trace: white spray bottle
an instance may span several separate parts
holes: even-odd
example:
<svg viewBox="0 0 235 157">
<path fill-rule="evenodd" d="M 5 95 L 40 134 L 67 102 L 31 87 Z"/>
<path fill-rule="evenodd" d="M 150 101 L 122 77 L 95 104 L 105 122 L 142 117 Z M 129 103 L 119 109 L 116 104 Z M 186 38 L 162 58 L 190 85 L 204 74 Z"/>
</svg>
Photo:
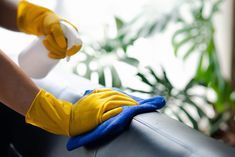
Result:
<svg viewBox="0 0 235 157">
<path fill-rule="evenodd" d="M 39 37 L 30 45 L 19 54 L 18 61 L 19 65 L 24 71 L 29 76 L 33 78 L 39 79 L 45 77 L 50 71 L 59 61 L 59 59 L 52 59 L 48 57 L 48 51 L 44 46 L 42 42 L 45 37 Z M 70 48 L 75 44 L 81 44 L 82 46 L 82 42 L 79 36 L 77 30 L 69 24 L 61 20 L 60 24 L 62 28 L 64 34 L 67 40 L 68 44 L 68 48 Z M 69 58 L 66 59 L 69 60 Z"/>
</svg>

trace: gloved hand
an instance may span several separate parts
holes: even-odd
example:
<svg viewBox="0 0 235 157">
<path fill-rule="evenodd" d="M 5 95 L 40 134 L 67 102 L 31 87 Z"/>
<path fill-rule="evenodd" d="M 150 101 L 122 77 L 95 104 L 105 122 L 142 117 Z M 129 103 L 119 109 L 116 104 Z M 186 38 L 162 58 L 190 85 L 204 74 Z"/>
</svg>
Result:
<svg viewBox="0 0 235 157">
<path fill-rule="evenodd" d="M 101 123 L 114 116 L 122 112 L 122 106 L 134 106 L 139 104 L 135 100 L 128 96 L 120 92 L 109 89 L 104 88 L 95 90 L 83 97 L 78 101 L 74 105 L 70 103 L 65 101 L 59 100 L 49 93 L 43 90 L 38 93 L 25 116 L 26 122 L 44 129 L 52 133 L 69 136 L 73 136 L 82 134 L 91 130 Z"/>
<path fill-rule="evenodd" d="M 125 93 L 119 89 L 115 88 L 112 90 L 115 90 L 124 94 L 133 99 L 139 103 L 139 105 L 135 106 L 123 106 L 123 111 L 119 114 L 116 116 L 109 119 L 98 126 L 92 130 L 84 134 L 76 136 L 70 138 L 67 144 L 67 149 L 70 150 L 86 145 L 92 144 L 93 146 L 95 145 L 99 145 L 103 144 L 108 141 L 120 134 L 128 128 L 132 119 L 135 115 L 142 114 L 140 113 L 154 112 L 158 109 L 162 108 L 165 104 L 166 102 L 163 96 L 156 96 L 148 99 L 144 99 Z M 83 95 L 87 95 L 93 91 L 89 90 Z"/>
<path fill-rule="evenodd" d="M 50 58 L 57 59 L 65 58 L 67 56 L 71 56 L 80 50 L 82 45 L 80 44 L 76 44 L 72 46 L 72 47 L 68 49 L 66 39 L 63 33 L 62 29 L 60 25 L 60 21 L 62 20 L 70 24 L 76 29 L 78 29 L 76 27 L 67 21 L 62 19 L 49 9 L 30 3 L 24 0 L 23 0 L 19 2 L 17 14 L 17 25 L 20 31 L 30 34 L 36 35 L 39 36 L 45 36 L 45 38 L 43 42 L 44 46 L 49 50 L 49 54 L 48 54 Z"/>
</svg>

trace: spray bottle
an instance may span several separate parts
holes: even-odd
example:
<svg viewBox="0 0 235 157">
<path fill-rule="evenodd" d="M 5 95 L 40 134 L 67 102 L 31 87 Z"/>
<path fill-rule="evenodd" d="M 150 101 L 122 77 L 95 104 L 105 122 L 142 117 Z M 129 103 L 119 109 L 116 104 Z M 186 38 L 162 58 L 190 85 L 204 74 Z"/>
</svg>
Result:
<svg viewBox="0 0 235 157">
<path fill-rule="evenodd" d="M 33 78 L 39 79 L 45 77 L 53 68 L 59 61 L 59 59 L 52 59 L 48 57 L 48 51 L 44 46 L 42 42 L 45 37 L 44 36 L 38 38 L 31 43 L 28 47 L 21 52 L 18 58 L 18 62 L 20 67 L 25 71 L 27 75 Z M 68 48 L 70 48 L 75 44 L 81 44 L 82 46 L 82 42 L 79 36 L 77 30 L 69 24 L 61 20 L 60 24 L 63 32 L 67 40 L 68 46 Z M 69 57 L 67 57 L 67 61 L 69 61 Z"/>
</svg>

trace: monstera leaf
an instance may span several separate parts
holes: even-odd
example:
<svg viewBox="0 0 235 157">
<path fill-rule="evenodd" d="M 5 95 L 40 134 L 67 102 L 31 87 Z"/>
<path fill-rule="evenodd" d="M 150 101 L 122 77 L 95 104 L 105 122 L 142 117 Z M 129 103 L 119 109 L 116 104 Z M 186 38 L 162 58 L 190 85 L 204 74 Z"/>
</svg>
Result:
<svg viewBox="0 0 235 157">
<path fill-rule="evenodd" d="M 118 87 L 122 87 L 122 81 L 118 73 L 118 68 L 114 63 L 120 62 L 125 63 L 136 68 L 140 65 L 138 60 L 129 56 L 127 52 L 128 48 L 133 45 L 135 41 L 141 37 L 147 37 L 157 32 L 162 31 L 166 28 L 168 24 L 174 16 L 170 14 L 167 14 L 160 19 L 156 20 L 149 21 L 144 15 L 146 14 L 139 14 L 130 21 L 126 22 L 119 18 L 114 16 L 114 20 L 116 25 L 116 36 L 111 37 L 107 34 L 102 41 L 97 41 L 99 42 L 91 44 L 87 47 L 93 51 L 91 52 L 85 48 L 82 53 L 86 56 L 84 60 L 77 63 L 77 64 L 74 68 L 74 73 L 79 74 L 79 70 L 78 66 L 83 65 L 85 72 L 82 76 L 83 76 L 89 79 L 96 77 L 97 79 L 97 83 L 106 86 Z M 95 69 L 90 67 L 95 65 Z"/>
<path fill-rule="evenodd" d="M 85 71 L 83 75 L 81 75 L 89 79 L 92 79 L 92 76 L 98 76 L 97 79 L 99 84 L 106 86 L 118 87 L 118 88 L 122 87 L 122 83 L 118 73 L 118 66 L 115 65 L 115 63 L 120 62 L 128 64 L 132 66 L 138 66 L 139 61 L 134 58 L 128 57 L 127 55 L 121 56 L 115 53 L 105 54 L 105 55 L 96 51 L 94 54 L 91 54 L 83 52 L 86 57 L 83 61 L 78 62 L 73 71 L 78 74 L 79 72 L 79 68 L 76 68 L 81 65 L 85 66 Z M 112 81 L 111 82 L 111 83 L 107 81 L 108 80 Z"/>
<path fill-rule="evenodd" d="M 146 67 L 146 72 L 138 72 L 137 75 L 141 81 L 147 85 L 149 90 L 142 90 L 131 88 L 127 88 L 133 92 L 143 93 L 151 96 L 160 95 L 166 97 L 167 105 L 161 111 L 178 120 L 193 127 L 193 128 L 203 132 L 210 135 L 214 133 L 217 129 L 218 130 L 221 124 L 224 123 L 226 117 L 221 114 L 216 114 L 213 116 L 210 115 L 205 108 L 209 108 L 214 105 L 205 95 L 200 95 L 196 93 L 198 92 L 193 92 L 195 88 L 202 88 L 205 92 L 209 89 L 201 84 L 196 80 L 192 79 L 192 80 L 188 82 L 184 89 L 180 90 L 175 88 L 172 84 L 168 78 L 166 73 L 164 69 L 162 69 L 162 74 L 157 74 L 152 67 Z M 208 130 L 205 130 L 205 128 L 201 128 L 201 124 L 206 121 L 208 124 Z"/>
<path fill-rule="evenodd" d="M 228 109 L 228 104 L 235 105 L 234 101 L 230 99 L 232 92 L 231 86 L 229 83 L 222 75 L 220 67 L 220 63 L 217 54 L 215 43 L 215 31 L 213 21 L 213 17 L 215 13 L 219 10 L 218 8 L 222 1 L 220 0 L 212 2 L 212 8 L 206 17 L 205 10 L 205 1 L 201 1 L 200 7 L 196 8 L 192 11 L 192 18 L 193 18 L 192 22 L 188 22 L 182 21 L 181 22 L 182 27 L 174 33 L 172 39 L 172 43 L 176 57 L 177 56 L 181 55 L 185 61 L 191 55 L 195 53 L 199 53 L 199 59 L 196 73 L 195 74 L 194 79 L 203 84 L 211 88 L 215 91 L 217 99 L 215 103 L 215 107 L 217 111 L 222 112 Z"/>
</svg>

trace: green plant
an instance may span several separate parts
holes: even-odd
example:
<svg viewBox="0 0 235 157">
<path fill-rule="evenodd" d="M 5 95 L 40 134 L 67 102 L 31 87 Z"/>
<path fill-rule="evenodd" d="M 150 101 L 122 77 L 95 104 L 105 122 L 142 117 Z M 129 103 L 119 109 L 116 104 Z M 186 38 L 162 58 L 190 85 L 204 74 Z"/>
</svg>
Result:
<svg viewBox="0 0 235 157">
<path fill-rule="evenodd" d="M 115 66 L 115 63 L 120 62 L 127 64 L 134 67 L 138 67 L 139 63 L 137 59 L 131 57 L 127 54 L 127 50 L 135 41 L 141 37 L 147 37 L 153 35 L 154 32 L 159 32 L 163 31 L 166 27 L 169 21 L 176 17 L 171 14 L 167 14 L 159 20 L 146 21 L 142 13 L 138 15 L 129 22 L 125 22 L 121 19 L 115 16 L 116 32 L 117 32 L 115 37 L 110 37 L 106 34 L 105 38 L 101 41 L 96 43 L 92 43 L 87 49 L 85 48 L 82 53 L 86 56 L 84 60 L 80 62 L 78 62 L 73 71 L 74 73 L 79 74 L 76 67 L 82 64 L 86 67 L 85 75 L 81 75 L 91 80 L 92 75 L 97 75 L 98 80 L 97 82 L 102 85 L 106 86 L 110 86 L 107 80 L 111 77 L 111 86 L 120 88 L 124 86 L 122 86 L 122 81 L 118 73 L 117 66 Z M 91 64 L 96 66 L 94 68 L 90 68 Z"/>
<path fill-rule="evenodd" d="M 215 30 L 213 22 L 213 19 L 215 15 L 219 10 L 222 0 L 210 2 L 211 8 L 209 14 L 205 15 L 205 6 L 206 1 L 196 1 L 198 5 L 194 3 L 188 4 L 192 7 L 191 12 L 192 19 L 189 23 L 182 17 L 179 16 L 177 22 L 181 27 L 174 34 L 172 38 L 172 45 L 176 56 L 182 55 L 184 60 L 187 60 L 192 54 L 197 53 L 199 54 L 199 59 L 196 72 L 191 81 L 187 84 L 183 90 L 175 89 L 168 79 L 163 68 L 163 77 L 161 77 L 155 73 L 152 68 L 148 67 L 148 73 L 139 72 L 137 75 L 141 80 L 143 82 L 149 86 L 150 91 L 144 91 L 133 89 L 130 90 L 137 92 L 146 93 L 152 96 L 158 94 L 166 96 L 168 101 L 168 105 L 162 112 L 171 112 L 171 115 L 184 123 L 190 122 L 191 127 L 213 136 L 221 130 L 221 126 L 223 125 L 227 127 L 227 131 L 234 132 L 234 107 L 235 103 L 232 97 L 233 91 L 229 82 L 222 75 L 215 42 Z M 195 89 L 195 87 L 204 89 L 204 94 L 200 95 L 196 93 L 192 94 Z M 210 100 L 207 94 L 209 92 L 215 95 L 215 100 Z M 204 109 L 209 107 L 213 111 L 213 115 L 209 115 L 207 110 Z M 206 121 L 208 129 L 201 127 L 201 123 Z M 186 109 L 189 107 L 195 111 L 194 113 Z M 155 82 L 151 82 L 151 79 L 147 79 L 150 77 L 154 78 Z M 187 118 L 181 118 L 182 115 Z"/>
<path fill-rule="evenodd" d="M 213 20 L 220 7 L 222 0 L 209 1 L 205 0 L 185 0 L 172 11 L 168 14 L 163 15 L 161 19 L 150 18 L 146 18 L 144 13 L 142 13 L 129 22 L 125 22 L 119 18 L 115 17 L 116 28 L 117 32 L 115 37 L 106 36 L 103 41 L 90 45 L 89 49 L 83 52 L 86 57 L 83 61 L 77 64 L 83 64 L 88 67 L 84 76 L 90 79 L 94 73 L 98 76 L 98 82 L 103 85 L 107 85 L 107 70 L 112 81 L 111 86 L 116 87 L 132 90 L 132 91 L 146 94 L 149 96 L 158 95 L 162 95 L 166 97 L 168 104 L 162 111 L 177 119 L 182 122 L 190 125 L 194 128 L 212 136 L 220 130 L 222 125 L 227 125 L 228 129 L 235 131 L 234 120 L 234 107 L 235 103 L 231 96 L 233 91 L 229 82 L 222 76 L 215 41 L 215 30 Z M 139 70 L 137 76 L 145 84 L 149 87 L 149 90 L 145 90 L 129 88 L 123 86 L 114 62 L 123 62 L 138 69 L 139 64 L 138 60 L 129 56 L 127 52 L 128 48 L 140 37 L 148 37 L 152 35 L 166 30 L 169 23 L 176 23 L 181 27 L 175 31 L 172 37 L 172 45 L 176 56 L 182 56 L 185 61 L 194 54 L 199 54 L 199 58 L 195 75 L 182 90 L 175 88 L 169 80 L 164 69 L 162 67 L 162 74 L 158 74 L 154 72 L 154 67 L 147 67 L 145 72 Z M 189 14 L 191 15 L 192 20 L 188 21 L 179 13 L 181 8 L 185 5 L 190 8 Z M 208 96 L 208 92 L 215 95 L 215 99 L 211 100 Z M 92 63 L 96 63 L 96 68 L 88 68 Z M 209 13 L 206 14 L 206 5 L 210 6 Z M 198 88 L 203 91 L 201 95 L 196 92 Z M 77 73 L 76 67 L 73 72 Z M 212 113 L 208 113 L 209 109 Z"/>
<path fill-rule="evenodd" d="M 127 88 L 133 92 L 145 93 L 151 96 L 158 95 L 162 95 L 166 97 L 167 102 L 167 106 L 160 111 L 163 112 L 180 121 L 193 127 L 194 129 L 199 130 L 209 135 L 211 135 L 217 131 L 222 123 L 226 120 L 226 116 L 224 114 L 220 113 L 215 114 L 212 116 L 208 114 L 208 109 L 214 105 L 207 97 L 205 93 L 208 93 L 210 89 L 207 87 L 198 83 L 195 79 L 190 80 L 184 89 L 180 90 L 174 87 L 168 78 L 166 73 L 164 69 L 162 69 L 162 74 L 157 74 L 152 67 L 146 67 L 146 71 L 139 71 L 137 75 L 143 83 L 149 87 L 149 90 L 144 90 L 129 88 Z M 203 94 L 198 94 L 196 88 L 200 88 L 200 92 Z M 206 127 L 201 124 L 206 122 Z"/>
<path fill-rule="evenodd" d="M 229 82 L 222 75 L 215 42 L 215 30 L 213 22 L 213 19 L 215 15 L 219 10 L 222 0 L 213 1 L 208 4 L 212 7 L 206 16 L 205 11 L 206 1 L 200 0 L 202 1 L 186 1 L 185 5 L 191 6 L 191 14 L 192 20 L 188 22 L 182 17 L 178 15 L 177 22 L 181 27 L 173 33 L 172 41 L 172 45 L 176 56 L 182 55 L 184 60 L 187 60 L 192 54 L 197 53 L 199 54 L 199 59 L 196 72 L 191 81 L 187 84 L 183 90 L 175 89 L 167 77 L 166 73 L 163 68 L 163 78 L 156 74 L 152 68 L 148 67 L 148 73 L 139 72 L 137 75 L 141 80 L 143 82 L 149 86 L 150 91 L 143 91 L 136 89 L 131 89 L 132 91 L 146 93 L 152 96 L 158 94 L 166 96 L 169 105 L 162 111 L 165 112 L 167 111 L 172 113 L 173 117 L 185 123 L 190 122 L 192 127 L 205 133 L 212 135 L 219 130 L 222 124 L 233 129 L 235 127 L 231 125 L 231 119 L 233 119 L 235 102 L 232 98 L 233 91 Z M 195 87 L 201 87 L 204 91 L 204 95 L 192 94 L 192 91 L 194 91 Z M 215 100 L 211 101 L 206 94 L 208 90 L 215 95 Z M 207 122 L 208 129 L 202 128 L 200 126 L 202 120 Z M 209 106 L 213 111 L 213 116 L 209 115 L 204 108 L 208 108 Z M 191 110 L 197 111 L 194 114 L 185 108 L 191 107 Z M 149 77 L 154 78 L 155 82 L 150 81 Z M 183 119 L 180 115 L 184 114 L 183 117 L 188 117 Z"/>
<path fill-rule="evenodd" d="M 205 15 L 205 1 L 201 0 L 199 6 L 192 9 L 191 13 L 193 18 L 192 22 L 186 22 L 182 17 L 179 23 L 183 26 L 175 32 L 172 38 L 172 44 L 176 55 L 183 52 L 183 59 L 186 60 L 191 54 L 195 53 L 199 53 L 200 55 L 196 73 L 194 77 L 194 80 L 201 84 L 203 84 L 208 87 L 214 90 L 217 98 L 214 104 L 217 111 L 222 112 L 228 109 L 233 105 L 235 105 L 234 100 L 231 99 L 232 88 L 228 81 L 223 77 L 221 72 L 219 59 L 218 59 L 216 46 L 215 41 L 215 30 L 213 22 L 213 18 L 218 11 L 219 11 L 219 7 L 223 0 L 218 0 L 211 4 L 211 9 L 208 15 Z M 188 46 L 188 48 L 182 52 L 180 51 L 184 46 Z"/>
<path fill-rule="evenodd" d="M 215 113 L 215 118 L 216 125 L 213 124 L 213 130 L 211 133 L 212 136 L 218 137 L 226 140 L 226 142 L 231 144 L 235 146 L 235 142 L 231 142 L 235 139 L 234 133 L 235 129 L 234 117 L 234 113 L 235 101 L 233 97 L 233 90 L 229 81 L 224 78 L 221 72 L 220 65 L 215 42 L 215 29 L 213 21 L 216 14 L 218 12 L 223 0 L 212 1 L 210 2 L 211 8 L 208 14 L 206 16 L 206 2 L 208 1 L 200 0 L 198 7 L 192 7 L 191 13 L 193 18 L 192 22 L 187 22 L 181 18 L 180 22 L 182 26 L 179 30 L 176 31 L 172 38 L 172 44 L 175 51 L 176 56 L 183 53 L 183 59 L 185 60 L 189 57 L 194 53 L 199 53 L 199 60 L 196 72 L 193 78 L 195 83 L 201 85 L 205 86 L 207 89 L 211 89 L 215 94 L 216 98 L 211 105 Z M 179 50 L 188 45 L 188 49 L 185 51 Z M 222 125 L 226 126 L 226 129 L 221 129 Z"/>
</svg>

